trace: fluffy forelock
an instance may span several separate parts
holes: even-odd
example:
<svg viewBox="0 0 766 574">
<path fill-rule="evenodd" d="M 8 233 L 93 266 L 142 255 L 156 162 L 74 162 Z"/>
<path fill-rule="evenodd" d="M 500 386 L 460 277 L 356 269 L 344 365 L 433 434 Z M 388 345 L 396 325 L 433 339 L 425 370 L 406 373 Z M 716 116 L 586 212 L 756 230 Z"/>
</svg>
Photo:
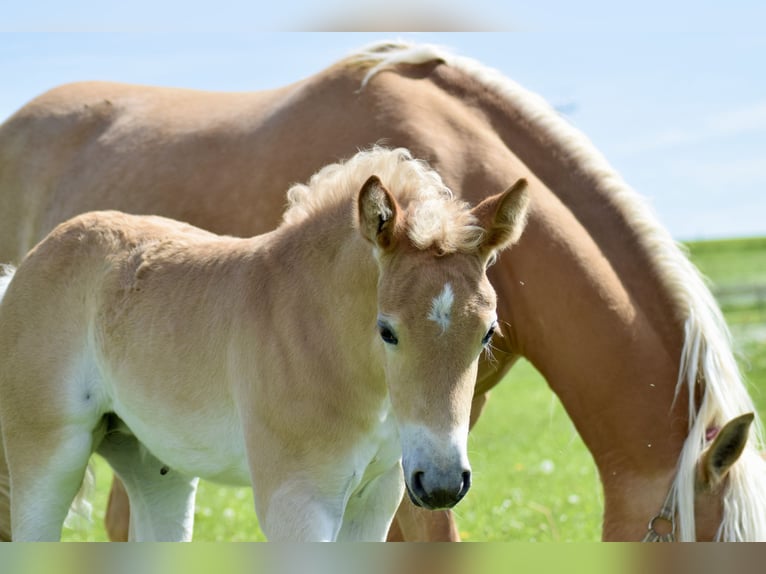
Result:
<svg viewBox="0 0 766 574">
<path fill-rule="evenodd" d="M 444 254 L 456 252 L 474 252 L 480 245 L 484 232 L 471 212 L 468 204 L 455 198 L 438 173 L 429 167 L 426 162 L 413 158 L 410 152 L 403 148 L 389 149 L 378 145 L 368 150 L 361 151 L 346 161 L 325 166 L 313 175 L 306 184 L 295 184 L 287 191 L 288 207 L 282 219 L 287 224 L 298 223 L 328 207 L 348 200 L 356 195 L 369 177 L 375 175 L 394 196 L 404 211 L 405 230 L 410 241 L 418 248 L 423 250 L 433 248 Z"/>
</svg>

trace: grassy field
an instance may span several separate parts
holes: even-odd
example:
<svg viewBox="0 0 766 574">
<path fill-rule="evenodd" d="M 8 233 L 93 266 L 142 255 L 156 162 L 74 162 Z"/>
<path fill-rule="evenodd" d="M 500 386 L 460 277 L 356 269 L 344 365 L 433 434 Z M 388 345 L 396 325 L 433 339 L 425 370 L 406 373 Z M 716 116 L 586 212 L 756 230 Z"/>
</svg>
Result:
<svg viewBox="0 0 766 574">
<path fill-rule="evenodd" d="M 494 392 L 488 407 L 470 438 L 469 446 L 475 485 L 456 511 L 463 539 L 471 541 L 595 541 L 599 539 L 602 508 L 600 485 L 592 459 L 558 401 L 540 376 L 528 363 L 520 362 L 501 386 Z M 692 243 L 689 248 L 692 259 L 709 278 L 714 292 L 745 286 L 766 285 L 766 238 L 760 239 Z M 197 498 L 195 540 L 262 540 L 263 536 L 257 526 L 250 491 L 202 483 Z M 721 302 L 734 335 L 742 367 L 762 416 L 766 416 L 766 301 L 740 296 Z M 67 530 L 64 537 L 69 540 L 105 540 L 102 521 L 111 473 L 100 459 L 97 465 L 97 484 L 93 524 L 84 530 Z"/>
</svg>

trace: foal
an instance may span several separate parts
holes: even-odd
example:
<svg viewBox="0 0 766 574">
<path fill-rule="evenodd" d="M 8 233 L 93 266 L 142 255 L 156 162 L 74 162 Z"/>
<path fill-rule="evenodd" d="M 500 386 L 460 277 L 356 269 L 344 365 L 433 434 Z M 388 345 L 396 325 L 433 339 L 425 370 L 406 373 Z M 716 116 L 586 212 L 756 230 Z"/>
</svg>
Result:
<svg viewBox="0 0 766 574">
<path fill-rule="evenodd" d="M 130 536 L 135 540 L 190 540 L 192 535 L 194 498 L 198 478 L 253 486 L 258 519 L 269 540 L 383 540 L 405 487 L 414 503 L 428 509 L 452 508 L 471 486 L 466 444 L 478 359 L 496 329 L 496 298 L 485 274 L 497 251 L 517 241 L 524 226 L 528 201 L 524 181 L 472 208 L 454 199 L 437 174 L 402 150 L 376 148 L 320 170 L 307 185 L 293 186 L 282 225 L 273 232 L 247 239 L 218 236 L 166 218 L 94 211 L 62 223 L 28 254 L 9 283 L 0 307 L 0 415 L 6 466 L 0 466 L 0 485 L 9 477 L 12 536 L 14 540 L 56 540 L 93 451 L 102 454 L 124 482 L 131 504 Z"/>
</svg>

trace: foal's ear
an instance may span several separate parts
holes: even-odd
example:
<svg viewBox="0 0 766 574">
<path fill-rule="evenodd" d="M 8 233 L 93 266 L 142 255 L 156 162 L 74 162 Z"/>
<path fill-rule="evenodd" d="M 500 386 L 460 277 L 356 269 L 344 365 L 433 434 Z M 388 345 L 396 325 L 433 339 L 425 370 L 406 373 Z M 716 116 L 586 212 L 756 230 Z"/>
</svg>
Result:
<svg viewBox="0 0 766 574">
<path fill-rule="evenodd" d="M 472 210 L 473 215 L 478 219 L 479 223 L 485 230 L 485 235 L 480 248 L 481 254 L 485 257 L 489 257 L 495 252 L 508 247 L 518 241 L 526 224 L 529 201 L 529 193 L 527 189 L 527 179 L 520 179 L 504 192 L 487 198 Z"/>
<path fill-rule="evenodd" d="M 697 488 L 704 490 L 713 490 L 720 485 L 732 466 L 741 456 L 747 441 L 751 424 L 754 419 L 754 413 L 747 413 L 729 421 L 718 433 L 712 444 L 702 455 L 698 469 Z"/>
<path fill-rule="evenodd" d="M 360 230 L 363 236 L 374 244 L 384 250 L 390 248 L 393 243 L 395 226 L 399 215 L 399 207 L 394 197 L 383 185 L 379 178 L 373 175 L 365 182 L 360 191 L 358 201 L 359 223 Z"/>
</svg>

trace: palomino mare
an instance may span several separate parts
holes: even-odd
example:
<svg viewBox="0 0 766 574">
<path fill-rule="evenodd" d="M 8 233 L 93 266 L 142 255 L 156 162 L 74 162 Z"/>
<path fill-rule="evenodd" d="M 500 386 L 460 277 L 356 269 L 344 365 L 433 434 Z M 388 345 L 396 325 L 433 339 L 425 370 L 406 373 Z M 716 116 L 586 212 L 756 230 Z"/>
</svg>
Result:
<svg viewBox="0 0 766 574">
<path fill-rule="evenodd" d="M 367 48 L 315 75 L 283 88 L 258 93 L 221 94 L 98 83 L 74 84 L 52 90 L 27 105 L 0 127 L 0 260 L 17 260 L 56 224 L 85 210 L 108 208 L 168 215 L 220 233 L 248 236 L 275 227 L 283 207 L 281 191 L 289 182 L 303 180 L 319 167 L 378 141 L 405 147 L 430 162 L 454 192 L 473 204 L 520 177 L 528 179 L 531 198 L 529 224 L 518 246 L 500 258 L 488 273 L 498 296 L 498 312 L 504 337 L 495 341 L 496 364 L 480 363 L 474 417 L 488 390 L 500 380 L 520 355 L 530 359 L 557 394 L 592 454 L 602 480 L 604 496 L 603 539 L 640 540 L 671 489 L 678 539 L 766 539 L 766 498 L 759 423 L 752 424 L 751 439 L 716 498 L 698 500 L 696 522 L 694 492 L 696 468 L 711 429 L 754 409 L 735 363 L 725 322 L 704 282 L 640 198 L 621 179 L 592 145 L 542 100 L 491 69 L 431 46 L 385 43 Z M 396 520 L 406 538 L 457 538 L 453 521 L 444 514 L 415 515 L 406 502 Z"/>
<path fill-rule="evenodd" d="M 220 236 L 165 218 L 92 211 L 61 224 L 30 252 L 12 277 L 0 306 L 0 417 L 9 479 L 13 540 L 55 540 L 82 481 L 91 453 L 102 453 L 125 484 L 132 508 L 131 533 L 134 540 L 191 540 L 196 477 L 253 487 L 259 521 L 270 540 L 384 540 L 405 487 L 414 503 L 428 509 L 451 508 L 471 486 L 466 442 L 479 357 L 496 331 L 496 298 L 485 272 L 499 250 L 516 241 L 524 226 L 528 198 L 523 181 L 472 209 L 452 196 L 436 174 L 403 150 L 376 148 L 320 170 L 308 183 L 289 190 L 291 205 L 277 230 L 249 239 Z"/>
</svg>

